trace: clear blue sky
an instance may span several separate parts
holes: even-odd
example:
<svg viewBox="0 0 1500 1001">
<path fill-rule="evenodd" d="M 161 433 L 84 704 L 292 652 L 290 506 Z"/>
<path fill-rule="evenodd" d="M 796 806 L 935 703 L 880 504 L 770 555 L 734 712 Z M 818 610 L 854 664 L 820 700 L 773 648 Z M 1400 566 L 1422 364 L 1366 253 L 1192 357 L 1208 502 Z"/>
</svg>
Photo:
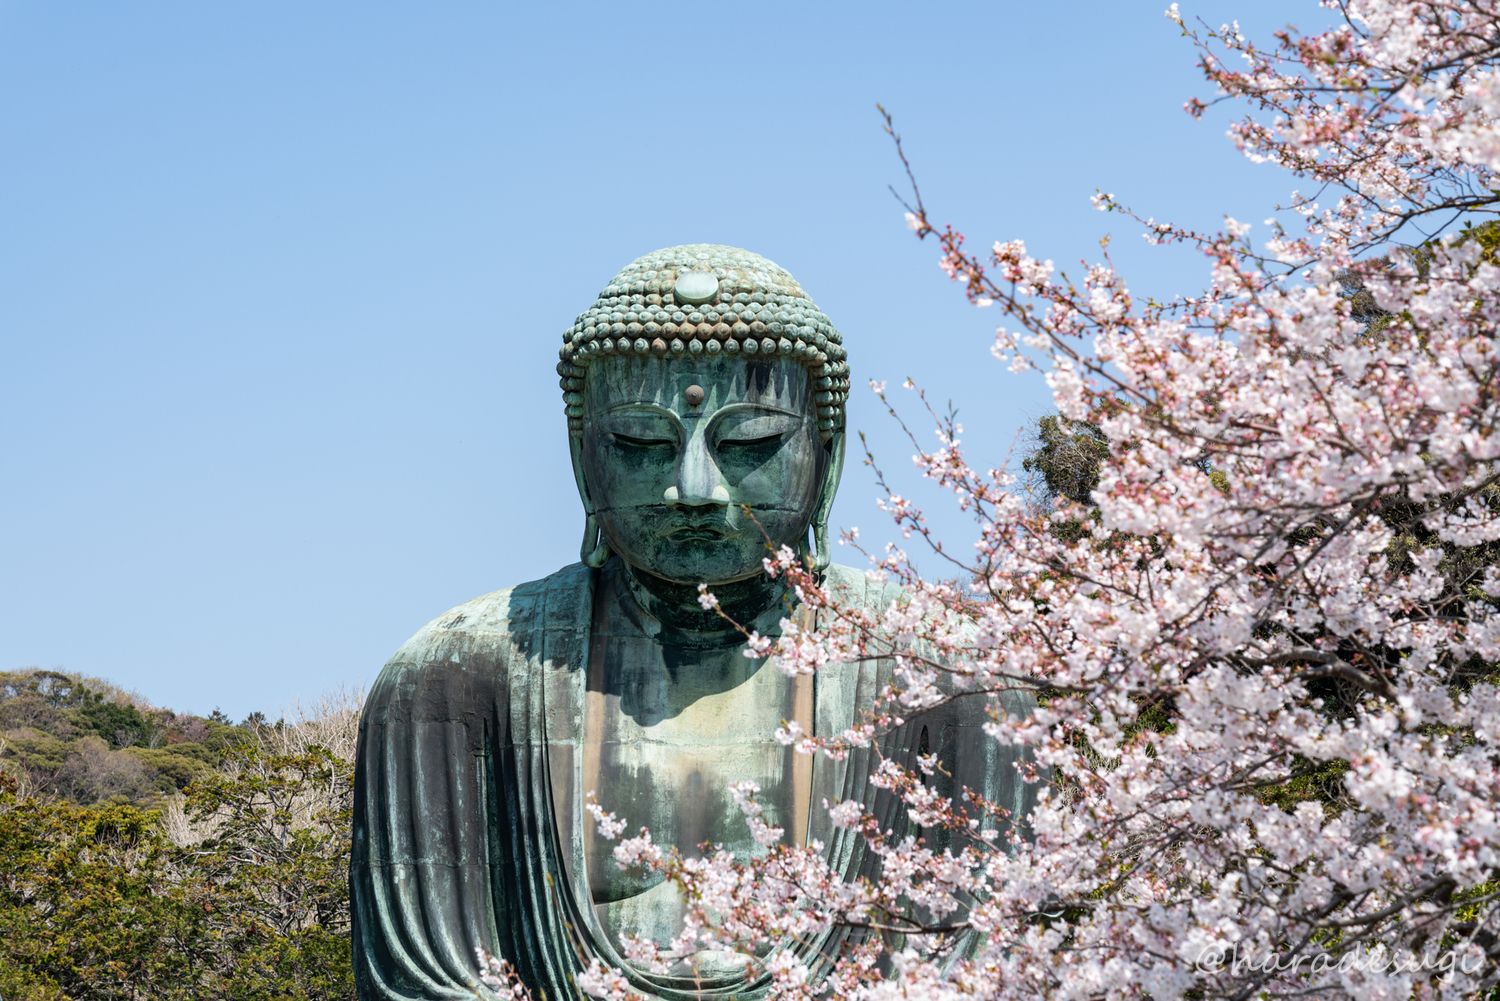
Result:
<svg viewBox="0 0 1500 1001">
<path fill-rule="evenodd" d="M 975 462 L 1001 465 L 1019 424 L 1049 406 L 1040 378 L 1011 376 L 987 354 L 995 317 L 968 306 L 935 266 L 936 248 L 911 238 L 885 185 L 903 180 L 873 105 L 894 111 L 935 221 L 958 223 L 978 246 L 1016 237 L 1063 267 L 1097 255 L 1103 233 L 1134 290 L 1162 295 L 1201 288 L 1207 270 L 1190 252 L 1147 248 L 1134 228 L 1088 207 L 1096 186 L 1157 217 L 1217 230 L 1225 213 L 1259 224 L 1295 185 L 1289 176 L 1243 161 L 1224 137 L 1225 115 L 1195 123 L 1180 110 L 1187 96 L 1208 94 L 1162 0 L 904 5 L 865 1 L 832 4 L 0 3 L 0 669 L 39 665 L 101 675 L 182 711 L 268 712 L 334 684 L 368 684 L 395 647 L 431 617 L 475 595 L 543 575 L 576 558 L 583 522 L 567 463 L 565 425 L 553 367 L 560 332 L 622 265 L 652 249 L 687 242 L 731 243 L 765 255 L 791 270 L 846 336 L 856 389 L 849 414 L 904 491 L 933 503 L 935 521 L 961 546 L 965 525 L 910 475 L 910 448 L 860 385 L 910 376 L 961 408 Z M 1215 23 L 1237 17 L 1258 38 L 1288 22 L 1314 29 L 1329 19 L 1311 0 L 1186 0 L 1183 14 Z M 876 540 L 888 535 L 869 472 L 851 460 L 833 520 Z"/>
</svg>

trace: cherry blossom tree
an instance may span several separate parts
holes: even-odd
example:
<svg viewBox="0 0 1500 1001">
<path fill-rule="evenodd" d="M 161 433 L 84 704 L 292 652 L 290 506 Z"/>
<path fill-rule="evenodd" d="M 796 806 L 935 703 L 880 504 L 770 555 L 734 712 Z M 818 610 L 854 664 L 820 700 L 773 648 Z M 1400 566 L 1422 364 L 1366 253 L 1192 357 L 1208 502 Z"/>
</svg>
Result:
<svg viewBox="0 0 1500 1001">
<path fill-rule="evenodd" d="M 631 960 L 653 967 L 706 948 L 765 955 L 765 947 L 844 925 L 863 930 L 822 983 L 787 949 L 765 960 L 777 997 L 1030 999 L 1475 996 L 1500 982 L 1500 668 L 1500 341 L 1500 236 L 1487 221 L 1500 210 L 1500 0 L 1339 0 L 1322 4 L 1338 24 L 1319 34 L 1278 33 L 1268 47 L 1166 12 L 1196 47 L 1215 98 L 1187 104 L 1194 116 L 1218 100 L 1247 103 L 1230 136 L 1245 155 L 1285 167 L 1304 187 L 1258 249 L 1237 220 L 1212 235 L 1139 217 L 1105 193 L 1095 205 L 1139 220 L 1151 242 L 1189 244 L 1208 259 L 1208 289 L 1164 304 L 1136 299 L 1107 256 L 1070 278 L 1014 240 L 972 253 L 958 230 L 934 224 L 913 180 L 906 219 L 973 303 L 1000 316 L 993 353 L 1012 372 L 1045 376 L 1063 419 L 1097 430 L 1101 458 L 1088 495 L 1060 493 L 1039 511 L 1010 472 L 970 466 L 957 422 L 937 414 L 937 447 L 918 446 L 918 469 L 973 517 L 972 547 L 936 540 L 917 506 L 892 492 L 885 505 L 903 535 L 948 561 L 943 582 L 920 577 L 900 548 L 870 554 L 870 575 L 900 582 L 908 599 L 881 610 L 845 606 L 786 550 L 766 560 L 820 614 L 818 632 L 749 637 L 748 647 L 791 675 L 863 657 L 892 659 L 895 679 L 863 725 L 841 735 L 780 734 L 803 753 L 841 756 L 913 714 L 965 693 L 1031 689 L 1041 706 L 1028 718 L 992 714 L 990 738 L 1031 751 L 1041 798 L 1023 836 L 996 836 L 997 808 L 963 792 L 942 798 L 923 772 L 884 762 L 873 780 L 901 797 L 918 825 L 954 832 L 944 850 L 881 830 L 858 803 L 826 804 L 836 824 L 859 831 L 884 863 L 877 878 L 849 883 L 762 820 L 753 785 L 733 790 L 764 856 L 687 858 L 639 834 L 618 843 L 619 864 L 652 866 L 680 885 L 693 910 L 673 943 L 624 942 Z M 595 966 L 579 982 L 588 993 L 619 1000 L 631 992 L 620 973 Z M 592 806 L 606 836 L 624 832 L 605 806 Z"/>
</svg>

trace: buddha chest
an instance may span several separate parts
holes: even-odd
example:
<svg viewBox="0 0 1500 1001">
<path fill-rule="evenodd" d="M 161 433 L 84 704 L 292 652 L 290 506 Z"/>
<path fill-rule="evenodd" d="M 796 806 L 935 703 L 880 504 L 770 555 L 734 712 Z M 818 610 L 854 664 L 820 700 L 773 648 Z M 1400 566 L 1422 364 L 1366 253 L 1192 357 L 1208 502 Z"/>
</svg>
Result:
<svg viewBox="0 0 1500 1001">
<path fill-rule="evenodd" d="M 657 844 L 674 846 L 689 857 L 703 854 L 700 844 L 719 845 L 743 858 L 760 851 L 728 789 L 732 782 L 756 781 L 765 821 L 785 829 L 788 842 L 805 843 L 810 804 L 811 760 L 778 743 L 774 734 L 785 720 L 797 720 L 811 732 L 813 679 L 785 677 L 766 660 L 745 658 L 740 645 L 697 646 L 674 642 L 629 597 L 613 587 L 600 586 L 590 646 L 582 764 L 582 793 L 594 791 L 602 807 L 627 821 L 626 837 L 647 826 Z M 614 932 L 631 930 L 664 940 L 676 932 L 681 913 L 673 888 L 636 869 L 620 870 L 611 853 L 615 843 L 597 837 L 591 820 L 583 824 L 588 885 L 599 916 Z"/>
</svg>

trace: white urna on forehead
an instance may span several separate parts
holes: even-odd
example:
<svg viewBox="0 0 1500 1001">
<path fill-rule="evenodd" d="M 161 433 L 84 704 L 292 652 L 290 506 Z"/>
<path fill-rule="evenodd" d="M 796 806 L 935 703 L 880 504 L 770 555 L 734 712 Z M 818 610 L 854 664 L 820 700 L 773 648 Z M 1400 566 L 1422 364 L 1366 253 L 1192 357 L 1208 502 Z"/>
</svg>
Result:
<svg viewBox="0 0 1500 1001">
<path fill-rule="evenodd" d="M 667 248 L 639 258 L 624 268 L 600 294 L 594 305 L 564 331 L 558 371 L 571 435 L 578 438 L 583 432 L 583 389 L 591 361 L 611 356 L 791 358 L 806 366 L 814 379 L 819 435 L 824 441 L 844 429 L 849 370 L 841 336 L 788 272 L 763 257 L 738 248 L 701 244 Z"/>
</svg>

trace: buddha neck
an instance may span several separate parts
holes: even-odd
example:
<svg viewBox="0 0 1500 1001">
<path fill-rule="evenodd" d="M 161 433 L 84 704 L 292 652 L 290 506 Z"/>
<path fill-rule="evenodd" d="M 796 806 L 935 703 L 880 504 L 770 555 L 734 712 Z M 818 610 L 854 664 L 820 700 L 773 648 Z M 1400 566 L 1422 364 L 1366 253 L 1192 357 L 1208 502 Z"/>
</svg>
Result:
<svg viewBox="0 0 1500 1001">
<path fill-rule="evenodd" d="M 714 611 L 703 608 L 699 602 L 698 585 L 670 581 L 626 564 L 624 576 L 633 595 L 644 611 L 661 623 L 664 639 L 676 640 L 691 646 L 732 646 L 743 642 L 743 635 Z M 789 591 L 782 579 L 758 574 L 741 580 L 709 585 L 709 590 L 718 599 L 720 608 L 728 617 L 750 629 L 756 628 L 756 621 L 774 609 L 785 613 Z"/>
</svg>

